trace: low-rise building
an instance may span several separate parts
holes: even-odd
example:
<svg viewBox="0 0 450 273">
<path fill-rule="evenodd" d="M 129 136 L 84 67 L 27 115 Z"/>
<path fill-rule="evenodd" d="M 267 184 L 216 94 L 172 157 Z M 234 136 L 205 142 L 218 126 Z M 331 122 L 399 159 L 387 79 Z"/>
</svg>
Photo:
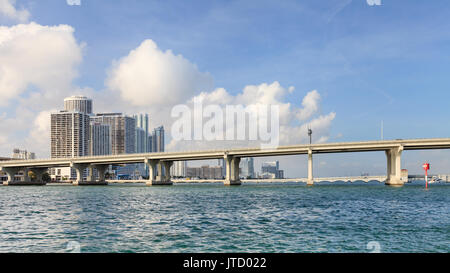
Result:
<svg viewBox="0 0 450 273">
<path fill-rule="evenodd" d="M 205 179 L 223 179 L 222 172 L 222 167 L 220 166 L 212 166 L 204 165 L 206 166 L 196 167 L 187 167 L 186 170 L 186 177 L 192 178 Z"/>
<path fill-rule="evenodd" d="M 284 177 L 284 171 L 279 169 L 279 161 L 276 161 L 272 162 L 264 162 L 262 165 L 261 169 L 261 173 L 260 178 L 267 179 L 283 179 Z"/>
</svg>

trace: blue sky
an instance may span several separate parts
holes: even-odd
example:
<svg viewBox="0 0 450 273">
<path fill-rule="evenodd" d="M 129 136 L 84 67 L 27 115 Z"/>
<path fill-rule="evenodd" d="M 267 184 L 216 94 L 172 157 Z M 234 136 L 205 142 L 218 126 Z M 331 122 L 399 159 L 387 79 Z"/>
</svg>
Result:
<svg viewBox="0 0 450 273">
<path fill-rule="evenodd" d="M 87 48 L 77 83 L 101 90 L 104 86 L 105 71 L 113 60 L 127 54 L 129 50 L 139 45 L 143 39 L 151 38 L 163 49 L 170 49 L 196 64 L 200 71 L 207 71 L 214 76 L 216 86 L 224 87 L 232 93 L 238 91 L 247 84 L 278 81 L 285 85 L 292 85 L 302 92 L 318 89 L 324 96 L 322 108 L 338 112 L 333 131 L 342 134 L 344 139 L 355 140 L 377 139 L 380 134 L 380 121 L 384 120 L 386 138 L 426 137 L 441 137 L 449 134 L 447 106 L 450 101 L 450 79 L 447 74 L 450 69 L 450 24 L 448 20 L 450 5 L 445 1 L 383 1 L 381 6 L 369 6 L 364 0 L 354 1 L 342 8 L 347 1 L 253 1 L 120 1 L 84 0 L 80 6 L 69 6 L 63 1 L 18 1 L 19 5 L 31 7 L 32 20 L 44 25 L 68 24 L 74 27 L 76 39 L 87 43 Z M 300 102 L 294 93 L 291 98 L 292 104 Z"/>
<path fill-rule="evenodd" d="M 224 87 L 230 94 L 238 94 L 245 86 L 278 81 L 283 87 L 295 86 L 295 92 L 286 95 L 286 101 L 299 107 L 305 94 L 316 89 L 321 95 L 320 113 L 336 112 L 336 116 L 329 130 L 329 141 L 375 140 L 380 138 L 380 122 L 384 121 L 384 139 L 439 137 L 450 136 L 449 116 L 450 90 L 450 21 L 450 5 L 449 1 L 383 0 L 381 6 L 369 6 L 365 0 L 301 1 L 160 1 L 82 0 L 80 6 L 70 6 L 63 0 L 17 0 L 15 6 L 30 11 L 30 21 L 49 26 L 66 24 L 74 28 L 74 36 L 79 43 L 84 43 L 83 56 L 74 85 L 88 87 L 97 92 L 106 89 L 105 79 L 113 61 L 127 55 L 147 38 L 153 40 L 161 50 L 171 50 L 198 66 L 199 71 L 209 73 L 214 79 L 214 87 Z M 11 27 L 19 22 L 0 16 L 0 25 Z M 6 115 L 13 116 L 14 106 L 8 105 Z M 362 169 L 371 169 L 370 163 Z"/>
</svg>

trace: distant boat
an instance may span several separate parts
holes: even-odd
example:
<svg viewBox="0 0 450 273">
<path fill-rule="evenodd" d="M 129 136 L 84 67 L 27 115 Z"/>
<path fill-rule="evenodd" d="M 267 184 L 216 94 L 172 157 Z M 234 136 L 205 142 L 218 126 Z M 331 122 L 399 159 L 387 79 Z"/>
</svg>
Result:
<svg viewBox="0 0 450 273">
<path fill-rule="evenodd" d="M 427 182 L 431 184 L 434 183 L 439 183 L 443 181 L 443 180 L 435 176 L 433 176 L 430 181 Z"/>
</svg>

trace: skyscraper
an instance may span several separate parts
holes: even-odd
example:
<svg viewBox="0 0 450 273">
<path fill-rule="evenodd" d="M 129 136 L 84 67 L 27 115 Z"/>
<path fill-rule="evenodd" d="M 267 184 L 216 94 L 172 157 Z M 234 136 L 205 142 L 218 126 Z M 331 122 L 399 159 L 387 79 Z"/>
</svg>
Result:
<svg viewBox="0 0 450 273">
<path fill-rule="evenodd" d="M 124 115 L 121 113 L 98 113 L 94 116 L 91 116 L 91 121 L 109 125 L 110 129 L 111 149 L 111 155 L 126 154 L 136 153 L 136 122 L 134 118 Z M 135 164 L 129 164 L 125 166 L 114 166 L 112 167 L 116 172 L 117 177 L 133 177 L 136 166 Z"/>
<path fill-rule="evenodd" d="M 136 127 L 135 132 L 136 130 L 135 147 L 135 152 L 138 153 L 145 153 L 147 148 L 148 137 L 143 129 L 141 128 Z"/>
<path fill-rule="evenodd" d="M 92 121 L 108 125 L 110 126 L 111 146 L 111 154 L 115 155 L 119 154 L 130 153 L 135 153 L 136 149 L 136 129 L 135 119 L 131 117 L 125 116 L 120 113 L 100 113 L 90 117 Z"/>
<path fill-rule="evenodd" d="M 147 151 L 148 140 L 148 136 L 145 131 L 145 130 L 139 127 L 136 127 L 135 132 L 136 130 L 135 147 L 135 152 L 138 153 L 146 153 Z M 143 163 L 138 163 L 140 164 L 135 164 L 135 173 L 137 173 L 141 175 L 142 176 L 148 176 L 148 169 L 147 165 Z M 140 122 L 136 122 L 137 125 Z"/>
<path fill-rule="evenodd" d="M 225 178 L 226 176 L 226 167 L 225 160 L 223 157 L 222 159 L 218 159 L 218 166 L 221 166 L 222 170 L 222 177 Z"/>
<path fill-rule="evenodd" d="M 141 114 L 137 115 L 132 116 L 136 121 L 136 134 L 142 136 L 136 144 L 136 152 L 140 153 L 144 153 L 151 152 L 151 146 L 149 146 L 148 139 L 150 133 L 149 130 L 149 121 L 148 114 Z M 142 135 L 141 130 L 144 132 Z"/>
<path fill-rule="evenodd" d="M 90 129 L 89 150 L 89 154 L 94 156 L 103 155 L 107 155 L 111 154 L 111 145 L 110 130 L 110 126 L 108 125 L 92 121 L 91 120 Z"/>
<path fill-rule="evenodd" d="M 147 139 L 147 142 L 148 152 L 153 152 L 153 136 L 151 135 L 149 135 Z"/>
<path fill-rule="evenodd" d="M 87 114 L 92 114 L 92 100 L 84 96 L 70 96 L 72 97 L 65 98 L 64 101 L 64 110 L 68 112 L 79 112 Z"/>
<path fill-rule="evenodd" d="M 254 178 L 256 177 L 254 169 L 254 158 L 252 157 L 250 158 L 248 158 L 248 170 L 249 176 L 250 178 Z"/>
<path fill-rule="evenodd" d="M 171 175 L 175 177 L 186 177 L 187 161 L 175 161 L 171 169 Z"/>
<path fill-rule="evenodd" d="M 89 139 L 90 135 L 89 126 L 89 117 L 87 114 L 80 112 L 75 112 L 59 111 L 61 112 L 51 114 L 51 158 L 62 158 L 86 156 L 89 154 Z"/>
<path fill-rule="evenodd" d="M 276 161 L 272 162 L 265 162 L 262 164 L 261 171 L 261 176 L 264 178 L 284 178 L 284 171 L 279 169 L 279 161 Z"/>
<path fill-rule="evenodd" d="M 249 157 L 251 158 L 242 158 L 242 160 L 240 162 L 240 167 L 241 171 L 240 172 L 240 176 L 246 178 L 254 178 L 254 162 L 253 158 Z"/>
<path fill-rule="evenodd" d="M 159 127 L 154 129 L 152 137 L 152 152 L 164 152 L 165 140 L 165 136 L 164 127 L 162 126 Z"/>
<path fill-rule="evenodd" d="M 92 101 L 86 97 L 80 96 L 75 96 L 64 99 L 64 110 L 51 114 L 51 158 L 69 158 L 85 156 L 89 155 L 90 131 L 90 121 L 89 114 L 92 113 Z M 55 179 L 70 179 L 76 176 L 75 170 L 68 167 L 64 168 L 56 168 L 50 170 L 50 174 L 56 176 Z"/>
</svg>

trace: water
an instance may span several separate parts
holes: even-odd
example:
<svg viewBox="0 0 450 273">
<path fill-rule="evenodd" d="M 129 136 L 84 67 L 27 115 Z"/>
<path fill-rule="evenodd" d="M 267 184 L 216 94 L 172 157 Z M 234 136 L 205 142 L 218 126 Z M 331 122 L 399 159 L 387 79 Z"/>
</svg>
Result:
<svg viewBox="0 0 450 273">
<path fill-rule="evenodd" d="M 368 243 L 374 241 L 381 252 L 450 252 L 450 185 L 433 185 L 426 191 L 423 185 L 406 185 L 400 188 L 387 187 L 381 184 L 323 185 L 307 187 L 303 184 L 247 184 L 230 188 L 219 184 L 185 184 L 166 187 L 147 187 L 143 185 L 112 185 L 104 187 L 49 186 L 41 187 L 0 187 L 0 252 L 68 252 L 74 244 L 79 246 L 81 252 L 369 252 Z"/>
</svg>

